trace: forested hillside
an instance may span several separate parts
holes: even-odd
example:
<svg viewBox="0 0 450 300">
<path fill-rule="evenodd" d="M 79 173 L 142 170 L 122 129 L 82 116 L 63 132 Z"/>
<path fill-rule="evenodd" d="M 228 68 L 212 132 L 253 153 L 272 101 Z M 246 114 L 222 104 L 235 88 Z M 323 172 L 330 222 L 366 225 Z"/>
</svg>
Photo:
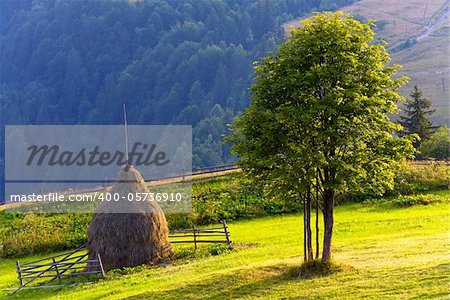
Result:
<svg viewBox="0 0 450 300">
<path fill-rule="evenodd" d="M 1 77 L 0 96 L 1 124 L 121 124 L 121 103 L 127 103 L 130 124 L 191 124 L 194 129 L 194 166 L 218 165 L 232 160 L 226 146 L 221 145 L 221 135 L 226 132 L 226 124 L 249 103 L 248 88 L 252 82 L 252 61 L 274 49 L 283 36 L 282 23 L 317 10 L 329 10 L 348 4 L 351 0 L 328 1 L 320 0 L 203 0 L 107 1 L 5 0 L 0 2 L 0 65 Z"/>
</svg>

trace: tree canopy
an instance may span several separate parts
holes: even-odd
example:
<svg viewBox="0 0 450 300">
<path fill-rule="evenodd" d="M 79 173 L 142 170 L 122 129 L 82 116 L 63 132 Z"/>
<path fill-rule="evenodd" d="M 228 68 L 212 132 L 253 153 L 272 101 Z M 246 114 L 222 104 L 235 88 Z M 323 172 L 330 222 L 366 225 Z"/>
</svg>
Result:
<svg viewBox="0 0 450 300">
<path fill-rule="evenodd" d="M 289 39 L 279 47 L 277 51 L 255 64 L 256 83 L 252 87 L 251 102 L 249 108 L 236 121 L 228 140 L 233 143 L 232 151 L 239 156 L 239 163 L 247 174 L 254 179 L 265 184 L 269 192 L 286 196 L 300 197 L 306 202 L 315 188 L 320 195 L 320 205 L 324 218 L 324 235 L 322 261 L 331 259 L 331 241 L 333 226 L 333 208 L 338 195 L 352 189 L 370 188 L 380 190 L 392 185 L 395 167 L 408 155 L 413 153 L 411 137 L 396 137 L 401 126 L 390 120 L 388 114 L 397 114 L 397 102 L 404 100 L 396 92 L 405 81 L 404 77 L 393 79 L 397 67 L 388 65 L 390 57 L 382 44 L 373 42 L 374 36 L 370 23 L 363 24 L 340 12 L 319 14 L 303 22 L 303 26 L 293 30 Z"/>
</svg>

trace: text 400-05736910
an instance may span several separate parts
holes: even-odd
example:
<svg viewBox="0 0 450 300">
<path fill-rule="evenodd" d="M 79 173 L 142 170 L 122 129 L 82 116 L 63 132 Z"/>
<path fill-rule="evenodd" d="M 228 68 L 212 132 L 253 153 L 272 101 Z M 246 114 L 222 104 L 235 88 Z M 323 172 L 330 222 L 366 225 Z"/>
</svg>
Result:
<svg viewBox="0 0 450 300">
<path fill-rule="evenodd" d="M 125 195 L 117 193 L 102 193 L 98 195 L 98 200 L 103 201 L 118 201 L 122 200 L 135 201 L 145 201 L 172 202 L 176 201 L 180 202 L 183 198 L 181 193 L 148 193 L 142 192 L 144 193 L 129 193 Z"/>
</svg>

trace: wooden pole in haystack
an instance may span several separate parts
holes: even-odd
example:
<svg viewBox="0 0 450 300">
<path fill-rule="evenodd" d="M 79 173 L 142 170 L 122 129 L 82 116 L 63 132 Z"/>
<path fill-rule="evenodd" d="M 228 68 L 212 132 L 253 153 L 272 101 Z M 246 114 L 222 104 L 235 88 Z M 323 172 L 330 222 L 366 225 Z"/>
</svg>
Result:
<svg viewBox="0 0 450 300">
<path fill-rule="evenodd" d="M 118 201 L 102 201 L 96 209 L 88 231 L 88 241 L 89 259 L 95 259 L 100 256 L 104 271 L 116 268 L 134 267 L 145 264 L 150 265 L 169 257 L 174 253 L 168 238 L 168 224 L 161 208 L 156 201 L 129 201 L 129 199 L 138 199 L 150 193 L 141 174 L 129 161 L 128 152 L 128 131 L 125 105 L 124 104 L 125 145 L 127 164 L 121 168 L 114 184 L 107 193 L 115 196 Z"/>
<path fill-rule="evenodd" d="M 129 150 L 128 145 L 129 147 L 128 136 L 128 130 L 127 117 L 126 106 L 127 105 L 123 104 L 123 112 L 124 122 L 125 140 L 125 154 L 126 162 L 131 165 L 130 161 L 129 160 Z"/>
</svg>

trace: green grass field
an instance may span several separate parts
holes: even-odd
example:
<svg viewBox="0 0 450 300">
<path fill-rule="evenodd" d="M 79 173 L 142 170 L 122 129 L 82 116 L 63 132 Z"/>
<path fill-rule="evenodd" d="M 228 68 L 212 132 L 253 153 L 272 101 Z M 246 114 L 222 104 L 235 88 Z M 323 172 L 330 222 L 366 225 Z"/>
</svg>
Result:
<svg viewBox="0 0 450 300">
<path fill-rule="evenodd" d="M 450 225 L 448 221 L 450 202 L 400 208 L 387 204 L 370 205 L 364 204 L 346 204 L 336 208 L 334 243 L 334 261 L 345 266 L 341 272 L 325 277 L 302 279 L 296 277 L 296 268 L 302 263 L 302 217 L 297 215 L 273 216 L 231 223 L 229 225 L 236 250 L 220 255 L 179 261 L 163 267 L 141 268 L 128 275 L 120 275 L 114 272 L 108 273 L 108 279 L 89 284 L 53 289 L 41 289 L 23 290 L 13 295 L 9 289 L 18 286 L 14 266 L 15 259 L 0 259 L 0 299 L 35 299 L 228 299 L 233 298 L 300 299 L 327 299 L 332 298 L 351 299 L 402 299 L 406 298 L 427 299 L 447 299 L 450 292 Z M 448 191 L 433 192 L 436 197 L 449 199 Z M 24 263 L 39 256 L 20 258 Z"/>
</svg>

